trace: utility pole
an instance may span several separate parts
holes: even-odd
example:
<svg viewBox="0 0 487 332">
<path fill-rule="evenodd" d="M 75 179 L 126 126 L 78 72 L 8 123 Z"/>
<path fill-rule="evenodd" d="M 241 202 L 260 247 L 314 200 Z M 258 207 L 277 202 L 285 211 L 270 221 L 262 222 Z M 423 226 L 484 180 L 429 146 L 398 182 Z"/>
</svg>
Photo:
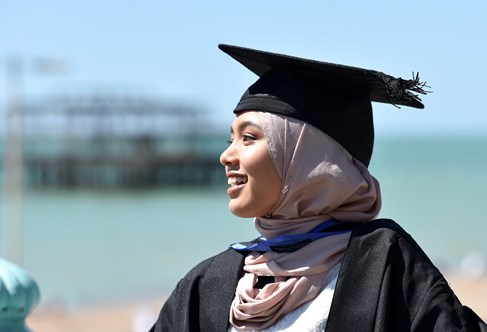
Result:
<svg viewBox="0 0 487 332">
<path fill-rule="evenodd" d="M 23 127 L 22 82 L 23 71 L 21 58 L 17 57 L 13 57 L 7 60 L 6 81 L 7 108 L 5 116 L 6 133 L 6 138 L 4 150 L 4 184 L 3 201 L 4 213 L 2 234 L 3 256 L 7 259 L 20 265 L 23 263 L 22 204 L 23 198 Z"/>
<path fill-rule="evenodd" d="M 2 235 L 0 255 L 20 266 L 23 266 L 23 200 L 24 178 L 24 137 L 23 90 L 24 64 L 20 56 L 8 58 L 6 65 L 6 85 L 7 107 L 5 117 L 5 131 L 6 137 L 4 151 L 4 168 L 3 213 Z M 68 68 L 65 59 L 45 58 L 38 58 L 32 63 L 39 74 L 65 74 Z"/>
</svg>

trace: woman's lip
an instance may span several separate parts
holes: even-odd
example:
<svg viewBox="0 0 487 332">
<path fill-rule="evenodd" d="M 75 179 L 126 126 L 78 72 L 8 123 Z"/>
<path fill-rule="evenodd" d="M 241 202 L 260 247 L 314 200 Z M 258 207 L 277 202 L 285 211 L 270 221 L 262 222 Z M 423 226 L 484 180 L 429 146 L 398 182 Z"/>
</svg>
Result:
<svg viewBox="0 0 487 332">
<path fill-rule="evenodd" d="M 237 197 L 238 193 L 242 188 L 242 187 L 246 185 L 244 184 L 246 183 L 235 186 L 230 186 L 227 190 L 227 194 L 231 197 L 229 198 L 233 198 Z"/>
</svg>

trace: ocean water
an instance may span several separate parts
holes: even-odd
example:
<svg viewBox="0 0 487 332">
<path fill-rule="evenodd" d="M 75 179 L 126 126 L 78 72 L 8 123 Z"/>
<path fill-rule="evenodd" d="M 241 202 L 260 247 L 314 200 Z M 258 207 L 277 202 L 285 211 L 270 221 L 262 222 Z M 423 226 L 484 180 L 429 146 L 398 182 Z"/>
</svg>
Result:
<svg viewBox="0 0 487 332">
<path fill-rule="evenodd" d="M 165 188 L 147 191 L 25 190 L 23 200 L 23 265 L 40 285 L 43 306 L 74 306 L 97 302 L 167 295 L 183 275 L 198 262 L 225 249 L 230 243 L 257 237 L 251 220 L 234 217 L 227 209 L 226 182 L 222 168 L 222 185 L 211 188 Z M 388 138 L 377 141 L 370 171 L 380 181 L 383 197 L 382 217 L 393 218 L 412 235 L 438 266 L 448 272 L 459 268 L 466 257 L 474 253 L 479 257 L 487 255 L 487 216 L 485 209 L 487 202 L 487 138 L 475 139 L 437 139 L 405 140 Z M 0 202 L 1 213 L 7 207 Z"/>
</svg>

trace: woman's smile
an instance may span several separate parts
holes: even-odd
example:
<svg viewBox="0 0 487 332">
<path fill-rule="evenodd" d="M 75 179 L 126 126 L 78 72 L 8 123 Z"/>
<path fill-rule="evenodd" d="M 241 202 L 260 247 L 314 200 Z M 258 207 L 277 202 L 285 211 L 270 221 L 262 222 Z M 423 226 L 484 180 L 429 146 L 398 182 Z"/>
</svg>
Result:
<svg viewBox="0 0 487 332">
<path fill-rule="evenodd" d="M 227 194 L 228 194 L 230 198 L 236 198 L 240 190 L 244 187 L 248 180 L 247 177 L 243 176 L 229 176 L 228 179 L 228 183 L 230 186 L 227 190 Z"/>
<path fill-rule="evenodd" d="M 230 176 L 228 179 L 228 183 L 231 187 L 241 185 L 247 183 L 248 180 L 246 176 Z"/>
</svg>

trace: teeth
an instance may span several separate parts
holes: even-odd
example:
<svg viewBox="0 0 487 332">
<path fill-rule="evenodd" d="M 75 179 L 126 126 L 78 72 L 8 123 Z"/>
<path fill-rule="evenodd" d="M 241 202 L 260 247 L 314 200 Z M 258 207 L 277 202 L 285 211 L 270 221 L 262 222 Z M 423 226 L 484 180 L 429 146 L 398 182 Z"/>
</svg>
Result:
<svg viewBox="0 0 487 332">
<path fill-rule="evenodd" d="M 247 177 L 229 177 L 228 180 L 228 184 L 232 186 L 235 186 L 241 184 L 247 183 Z"/>
</svg>

